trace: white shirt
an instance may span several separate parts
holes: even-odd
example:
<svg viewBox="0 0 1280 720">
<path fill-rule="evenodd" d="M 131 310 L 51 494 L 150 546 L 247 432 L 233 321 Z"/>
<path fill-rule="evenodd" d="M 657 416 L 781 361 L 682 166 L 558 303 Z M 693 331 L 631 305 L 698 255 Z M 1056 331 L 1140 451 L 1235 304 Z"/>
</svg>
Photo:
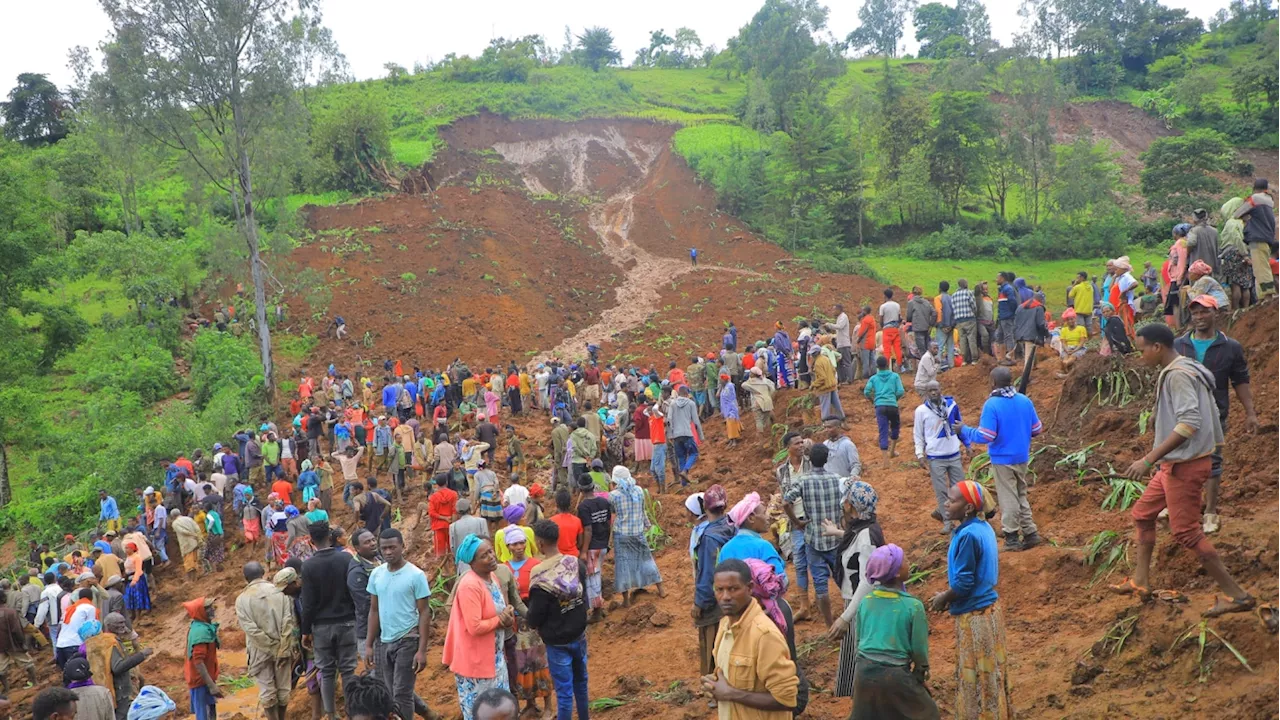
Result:
<svg viewBox="0 0 1280 720">
<path fill-rule="evenodd" d="M 83 623 L 96 617 L 97 609 L 91 603 L 78 606 L 72 613 L 68 622 L 63 624 L 58 633 L 56 647 L 61 648 L 78 647 L 83 641 L 79 634 L 79 630 Z"/>
<path fill-rule="evenodd" d="M 955 406 L 954 399 L 944 396 L 943 406 L 948 418 L 940 417 L 924 403 L 915 409 L 913 435 L 916 458 L 921 459 L 928 458 L 943 458 L 959 455 L 961 448 L 961 441 L 951 429 L 948 420 Z"/>
<path fill-rule="evenodd" d="M 885 327 L 890 323 L 900 323 L 901 319 L 901 306 L 896 301 L 888 300 L 879 307 L 878 313 L 881 327 Z"/>
<path fill-rule="evenodd" d="M 527 505 L 529 494 L 528 488 L 522 485 L 517 485 L 513 484 L 504 491 L 503 495 L 504 505 L 509 507 L 515 505 Z"/>
<path fill-rule="evenodd" d="M 836 336 L 836 344 L 837 348 L 853 347 L 850 335 L 850 323 L 848 315 L 842 312 L 838 317 L 834 327 Z"/>
<path fill-rule="evenodd" d="M 931 381 L 935 381 L 937 376 L 937 364 L 936 360 L 931 352 L 927 352 L 919 359 L 917 371 L 915 378 L 915 386 L 918 390 L 924 384 Z"/>
<path fill-rule="evenodd" d="M 157 506 L 154 515 L 153 529 L 167 529 L 167 521 L 168 509 L 162 504 Z"/>
<path fill-rule="evenodd" d="M 220 495 L 224 494 L 227 477 L 225 474 L 218 472 L 212 474 L 209 480 L 209 484 L 213 486 L 215 492 Z"/>
<path fill-rule="evenodd" d="M 58 595 L 62 592 L 59 585 L 55 583 L 46 586 L 42 591 L 34 624 L 37 628 L 44 624 L 47 619 L 52 626 L 60 623 L 61 619 L 57 613 L 55 607 Z"/>
<path fill-rule="evenodd" d="M 280 439 L 280 444 L 281 452 L 280 457 L 283 459 L 287 458 L 291 459 L 294 457 L 292 448 L 292 444 L 288 438 Z"/>
</svg>

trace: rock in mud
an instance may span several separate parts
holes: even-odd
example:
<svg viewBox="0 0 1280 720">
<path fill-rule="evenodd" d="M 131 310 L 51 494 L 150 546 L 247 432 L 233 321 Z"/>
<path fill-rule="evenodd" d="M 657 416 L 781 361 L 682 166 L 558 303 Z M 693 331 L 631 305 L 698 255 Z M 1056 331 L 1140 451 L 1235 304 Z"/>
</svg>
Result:
<svg viewBox="0 0 1280 720">
<path fill-rule="evenodd" d="M 657 613 L 656 607 L 651 603 L 645 603 L 634 606 L 628 610 L 624 619 L 624 622 L 630 625 L 638 625 L 646 623 Z"/>
<path fill-rule="evenodd" d="M 669 613 L 663 612 L 656 612 L 649 618 L 649 622 L 656 627 L 665 627 L 669 626 L 673 618 Z"/>
</svg>

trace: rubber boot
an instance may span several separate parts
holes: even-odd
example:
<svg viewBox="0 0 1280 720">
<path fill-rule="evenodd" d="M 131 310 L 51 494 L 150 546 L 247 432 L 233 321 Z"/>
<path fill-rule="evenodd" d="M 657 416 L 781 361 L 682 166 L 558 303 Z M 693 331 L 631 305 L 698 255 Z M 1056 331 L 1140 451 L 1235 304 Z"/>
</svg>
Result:
<svg viewBox="0 0 1280 720">
<path fill-rule="evenodd" d="M 795 622 L 806 621 L 810 619 L 812 615 L 812 608 L 810 596 L 806 590 L 803 595 L 799 598 L 798 609 L 793 612 L 793 619 Z"/>
<path fill-rule="evenodd" d="M 832 624 L 833 620 L 829 596 L 818 596 L 816 600 L 817 607 L 828 629 Z"/>
</svg>

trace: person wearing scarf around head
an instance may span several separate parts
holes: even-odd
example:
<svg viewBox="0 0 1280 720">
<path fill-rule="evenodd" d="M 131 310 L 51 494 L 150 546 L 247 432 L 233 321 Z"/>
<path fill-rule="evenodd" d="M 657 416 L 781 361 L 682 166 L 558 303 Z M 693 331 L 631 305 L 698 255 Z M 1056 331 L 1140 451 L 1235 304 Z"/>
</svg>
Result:
<svg viewBox="0 0 1280 720">
<path fill-rule="evenodd" d="M 219 643 L 218 636 L 219 624 L 213 621 L 215 614 L 215 599 L 207 597 L 202 597 L 182 603 L 191 620 L 187 636 L 184 669 L 184 675 L 190 695 L 190 707 L 197 720 L 217 720 L 216 699 L 224 696 L 217 683 L 219 675 L 218 654 Z"/>
<path fill-rule="evenodd" d="M 720 386 L 719 395 L 720 411 L 726 422 L 726 436 L 728 440 L 728 447 L 735 447 L 740 436 L 741 430 L 737 389 L 729 374 L 722 372 L 720 376 Z"/>
<path fill-rule="evenodd" d="M 1103 302 L 1100 307 L 1103 318 L 1103 335 L 1106 341 L 1106 350 L 1103 354 L 1111 354 L 1126 355 L 1131 353 L 1133 349 L 1132 342 L 1126 333 L 1122 322 L 1107 322 L 1107 320 L 1116 320 L 1115 306 L 1109 302 Z"/>
<path fill-rule="evenodd" d="M 314 469 L 310 459 L 304 459 L 301 464 L 301 471 L 298 477 L 297 486 L 301 490 L 304 503 L 309 503 L 311 499 L 316 498 L 319 486 L 319 476 Z"/>
<path fill-rule="evenodd" d="M 1015 552 L 1034 548 L 1042 542 L 1028 501 L 1026 480 L 1030 451 L 1031 439 L 1042 432 L 1043 427 L 1032 401 L 1012 387 L 1012 375 L 1008 368 L 998 367 L 991 372 L 992 392 L 984 404 L 979 425 L 976 429 L 960 423 L 953 423 L 953 429 L 963 442 L 970 444 L 987 444 L 994 477 L 1005 538 L 1005 550 Z"/>
<path fill-rule="evenodd" d="M 871 590 L 871 583 L 867 577 L 867 565 L 874 550 L 885 544 L 884 536 L 876 515 L 878 495 L 872 486 L 864 481 L 856 480 L 846 485 L 842 499 L 842 528 L 829 521 L 823 521 L 822 531 L 825 535 L 841 538 L 836 553 L 839 561 L 836 570 L 836 577 L 845 606 L 828 631 L 827 638 L 832 641 L 841 640 L 835 687 L 836 697 L 852 696 L 857 643 L 856 633 L 850 632 L 859 604 Z"/>
<path fill-rule="evenodd" d="M 459 577 L 454 592 L 443 649 L 442 661 L 453 673 L 463 720 L 473 720 L 473 707 L 477 696 L 485 690 L 496 688 L 510 691 L 504 648 L 505 634 L 514 628 L 515 609 L 506 603 L 502 590 L 493 575 L 498 564 L 492 543 L 471 533 L 460 543 L 455 554 L 456 563 L 469 565 L 471 571 Z"/>
<path fill-rule="evenodd" d="M 946 506 L 947 517 L 960 524 L 952 535 L 947 558 L 948 589 L 935 595 L 928 606 L 937 613 L 948 609 L 956 625 L 956 696 L 952 716 L 960 720 L 983 718 L 1006 720 L 1014 716 L 1006 659 L 1006 646 L 1003 613 L 996 590 L 999 572 L 999 550 L 994 530 L 983 518 L 987 502 L 988 491 L 974 481 L 963 481 L 950 489 Z"/>
<path fill-rule="evenodd" d="M 131 579 L 125 594 L 126 609 L 130 612 L 132 620 L 136 622 L 140 617 L 142 612 L 150 611 L 151 605 L 147 575 L 144 569 L 144 561 L 138 546 L 135 542 L 125 542 L 126 551 L 125 570 Z"/>
<path fill-rule="evenodd" d="M 1218 312 L 1231 311 L 1230 300 L 1225 289 L 1212 275 L 1213 269 L 1204 260 L 1196 260 L 1187 270 L 1188 289 L 1182 306 L 1185 317 L 1179 325 L 1185 326 L 1189 324 L 1189 307 L 1191 302 L 1202 295 L 1208 295 L 1214 298 L 1218 303 Z"/>
<path fill-rule="evenodd" d="M 199 566 L 198 553 L 202 544 L 202 535 L 200 527 L 195 520 L 182 514 L 178 508 L 174 508 L 170 513 L 170 525 L 178 540 L 180 552 L 182 556 L 183 566 L 189 580 L 193 579 Z"/>
<path fill-rule="evenodd" d="M 544 698 L 545 716 L 549 718 L 552 712 L 551 704 L 552 684 L 544 643 L 539 635 L 527 624 L 528 609 L 525 603 L 529 596 L 533 571 L 540 562 L 526 553 L 527 540 L 522 526 L 509 525 L 500 532 L 511 552 L 511 559 L 500 564 L 495 573 L 503 587 L 508 604 L 515 607 L 518 619 L 513 633 L 508 635 L 504 644 L 511 691 L 526 702 L 526 713 L 538 714 L 537 699 Z"/>
<path fill-rule="evenodd" d="M 629 470 L 623 465 L 613 467 L 612 478 L 615 489 L 608 494 L 616 516 L 614 530 L 615 554 L 615 590 L 623 595 L 623 607 L 629 607 L 635 590 L 655 584 L 660 598 L 665 598 L 666 594 L 661 575 L 654 560 L 645 535 L 650 523 L 645 509 L 647 491 L 637 486 Z"/>
<path fill-rule="evenodd" d="M 753 558 L 743 560 L 752 572 L 752 595 L 760 604 L 762 608 L 786 638 L 792 660 L 796 659 L 796 652 L 794 636 L 794 615 L 784 596 L 787 589 L 787 575 L 776 573 L 772 564 Z"/>
<path fill-rule="evenodd" d="M 505 563 L 512 559 L 512 553 L 506 540 L 506 530 L 516 527 L 525 539 L 526 545 L 525 552 L 527 557 L 533 557 L 539 555 L 539 546 L 531 527 L 519 525 L 526 512 L 526 506 L 522 504 L 507 506 L 502 511 L 503 517 L 507 523 L 507 527 L 493 533 L 495 553 L 499 563 Z"/>
<path fill-rule="evenodd" d="M 867 577 L 874 587 L 859 605 L 856 617 L 857 657 L 850 720 L 877 720 L 881 718 L 908 718 L 935 719 L 939 717 L 938 709 L 926 686 L 929 670 L 927 619 L 923 602 L 906 592 L 904 584 L 910 573 L 901 548 L 891 543 L 875 548 L 867 565 Z"/>
<path fill-rule="evenodd" d="M 723 615 L 717 602 L 714 590 L 714 569 L 724 546 L 734 537 L 735 527 L 726 513 L 727 501 L 726 491 L 720 484 L 714 484 L 703 493 L 691 496 L 686 501 L 686 508 L 701 517 L 702 521 L 692 531 L 690 548 L 694 577 L 694 601 L 691 615 L 699 636 L 699 673 L 705 675 L 714 671 L 715 661 L 713 650 L 720 619 Z M 697 503 L 689 503 L 697 497 Z"/>
<path fill-rule="evenodd" d="M 143 686 L 138 695 L 129 706 L 125 720 L 157 720 L 172 717 L 176 711 L 176 705 L 162 689 L 151 685 Z"/>
<path fill-rule="evenodd" d="M 1187 236 L 1191 226 L 1186 223 L 1181 223 L 1173 226 L 1173 239 L 1168 256 L 1167 270 L 1169 281 L 1167 287 L 1163 288 L 1165 322 L 1172 327 L 1176 326 L 1184 293 L 1180 292 L 1187 282 L 1185 277 L 1188 265 Z M 1109 294 L 1104 298 L 1110 300 L 1117 308 L 1120 304 Z M 1117 267 L 1116 277 L 1120 274 Z"/>
<path fill-rule="evenodd" d="M 1227 201 L 1221 208 L 1220 213 L 1226 220 L 1219 236 L 1219 255 L 1216 275 L 1223 285 L 1229 287 L 1231 304 L 1237 308 L 1246 307 L 1250 304 L 1255 278 L 1249 250 L 1244 241 L 1244 221 L 1234 216 L 1236 211 L 1244 202 L 1243 198 L 1236 197 Z"/>
<path fill-rule="evenodd" d="M 768 529 L 767 508 L 757 492 L 751 492 L 740 501 L 727 513 L 737 533 L 720 549 L 719 560 L 736 559 L 746 560 L 752 558 L 768 563 L 786 586 L 785 562 L 770 541 L 763 539 L 763 535 Z"/>
<path fill-rule="evenodd" d="M 1134 289 L 1141 286 L 1131 273 L 1132 268 L 1128 256 L 1122 256 L 1112 261 L 1115 271 L 1115 280 L 1112 284 L 1107 299 L 1114 307 L 1124 326 L 1126 335 L 1132 339 L 1134 335 L 1135 312 L 1137 308 L 1137 299 Z"/>
</svg>

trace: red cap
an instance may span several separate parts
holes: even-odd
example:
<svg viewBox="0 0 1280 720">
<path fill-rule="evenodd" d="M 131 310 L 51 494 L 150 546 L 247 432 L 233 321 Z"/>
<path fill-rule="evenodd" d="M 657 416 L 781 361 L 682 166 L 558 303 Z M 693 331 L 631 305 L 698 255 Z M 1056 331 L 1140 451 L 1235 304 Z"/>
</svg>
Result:
<svg viewBox="0 0 1280 720">
<path fill-rule="evenodd" d="M 1193 299 L 1188 306 L 1198 304 L 1210 309 L 1217 310 L 1219 307 L 1219 303 L 1212 295 L 1202 294 Z"/>
</svg>

